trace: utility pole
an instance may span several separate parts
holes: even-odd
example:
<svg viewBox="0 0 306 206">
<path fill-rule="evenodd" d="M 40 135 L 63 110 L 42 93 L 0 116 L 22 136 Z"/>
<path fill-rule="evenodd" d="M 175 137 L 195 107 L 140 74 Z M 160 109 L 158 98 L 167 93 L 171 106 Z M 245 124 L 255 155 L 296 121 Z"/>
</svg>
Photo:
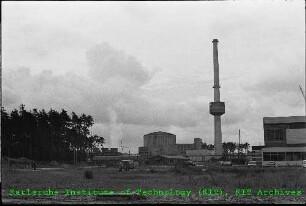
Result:
<svg viewBox="0 0 306 206">
<path fill-rule="evenodd" d="M 74 164 L 76 164 L 77 160 L 77 151 L 75 147 L 74 149 Z"/>
<path fill-rule="evenodd" d="M 239 138 L 238 151 L 238 160 L 240 163 L 240 128 L 239 130 Z"/>
<path fill-rule="evenodd" d="M 74 166 L 76 162 L 75 159 L 75 147 L 73 151 L 74 157 Z"/>
</svg>

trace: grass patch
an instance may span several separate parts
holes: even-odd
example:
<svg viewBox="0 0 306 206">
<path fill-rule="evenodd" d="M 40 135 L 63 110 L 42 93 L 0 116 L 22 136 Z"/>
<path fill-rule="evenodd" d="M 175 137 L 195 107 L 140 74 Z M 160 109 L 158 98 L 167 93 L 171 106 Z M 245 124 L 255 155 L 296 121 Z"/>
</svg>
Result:
<svg viewBox="0 0 306 206">
<path fill-rule="evenodd" d="M 91 170 L 85 170 L 84 173 L 84 178 L 87 179 L 93 179 L 93 174 Z"/>
<path fill-rule="evenodd" d="M 3 168 L 2 173 L 2 180 L 3 190 L 7 191 L 12 188 L 25 189 L 40 189 L 55 188 L 60 190 L 67 189 L 90 189 L 101 188 L 117 190 L 130 189 L 134 190 L 138 188 L 149 189 L 155 188 L 166 189 L 190 189 L 196 194 L 200 188 L 205 188 L 218 187 L 223 189 L 230 194 L 234 194 L 234 190 L 239 187 L 244 187 L 253 188 L 253 190 L 262 189 L 272 189 L 276 188 L 285 189 L 298 189 L 306 191 L 306 170 L 302 168 L 267 168 L 227 167 L 220 167 L 220 170 L 216 167 L 207 168 L 207 172 L 200 173 L 199 168 L 191 167 L 195 169 L 180 167 L 176 167 L 174 172 L 156 173 L 151 173 L 145 169 L 134 172 L 119 172 L 117 168 L 92 168 L 90 171 L 95 174 L 95 181 L 89 181 L 84 177 L 86 173 L 90 173 L 88 169 L 80 169 L 66 168 L 61 170 L 39 171 L 20 171 Z"/>
<path fill-rule="evenodd" d="M 197 175 L 201 175 L 203 173 L 201 168 L 196 167 L 192 166 L 184 165 L 175 165 L 175 167 L 174 168 L 176 173 L 181 174 Z"/>
</svg>

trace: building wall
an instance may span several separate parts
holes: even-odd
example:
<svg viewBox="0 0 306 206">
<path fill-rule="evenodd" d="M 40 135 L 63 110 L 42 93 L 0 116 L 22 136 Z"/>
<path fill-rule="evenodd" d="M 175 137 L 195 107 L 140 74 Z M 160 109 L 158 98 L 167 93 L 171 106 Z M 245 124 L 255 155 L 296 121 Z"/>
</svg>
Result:
<svg viewBox="0 0 306 206">
<path fill-rule="evenodd" d="M 306 132 L 305 127 L 306 129 L 306 118 L 302 116 L 293 116 L 289 117 L 265 117 L 263 118 L 264 128 L 264 136 L 265 146 L 268 147 L 277 147 L 284 146 L 282 147 L 288 146 L 291 144 L 305 144 L 306 140 L 305 136 Z"/>
<path fill-rule="evenodd" d="M 176 144 L 176 135 L 170 133 L 164 132 L 158 131 L 160 132 L 155 132 L 144 135 L 144 147 L 140 147 L 139 150 L 139 154 L 144 155 L 150 156 L 159 155 L 185 155 L 187 150 L 201 149 L 203 144 L 202 139 L 198 138 L 194 138 L 194 143 L 192 144 Z M 146 149 L 143 148 L 148 148 Z"/>
<path fill-rule="evenodd" d="M 148 150 L 148 154 L 149 156 L 162 155 L 177 155 L 178 153 L 178 151 L 176 147 L 174 146 L 165 146 L 163 147 L 149 147 Z"/>
<path fill-rule="evenodd" d="M 147 148 L 153 147 L 157 148 L 171 145 L 175 145 L 176 143 L 176 135 L 170 133 L 162 132 L 155 132 L 151 133 L 144 135 L 144 147 L 149 147 Z"/>
<path fill-rule="evenodd" d="M 304 128 L 300 129 L 288 129 L 286 130 L 287 144 L 306 144 L 306 129 Z"/>
<path fill-rule="evenodd" d="M 254 161 L 256 161 L 257 166 L 258 165 L 262 165 L 263 158 L 261 149 L 257 150 L 252 150 L 251 156 L 251 160 Z"/>
<path fill-rule="evenodd" d="M 270 146 L 286 146 L 286 130 L 288 126 L 285 124 L 264 124 L 264 136 L 265 146 L 269 147 Z"/>
<path fill-rule="evenodd" d="M 201 155 L 203 156 L 208 155 L 212 155 L 214 154 L 214 150 L 201 149 L 199 150 L 186 150 L 186 155 L 189 156 L 194 156 L 196 155 L 201 156 Z"/>
<path fill-rule="evenodd" d="M 202 145 L 203 143 L 201 138 L 194 138 L 194 148 L 195 150 L 199 150 L 202 149 Z"/>
<path fill-rule="evenodd" d="M 198 163 L 199 164 L 204 164 L 204 162 L 210 159 L 214 156 L 214 150 L 200 149 L 198 150 L 186 150 L 186 154 L 188 158 L 189 158 L 194 162 Z"/>
<path fill-rule="evenodd" d="M 195 148 L 194 144 L 178 144 L 174 145 L 176 146 L 178 154 L 186 154 L 186 150 L 194 150 Z"/>
<path fill-rule="evenodd" d="M 146 157 L 148 156 L 148 148 L 146 147 L 139 147 L 139 155 Z"/>
<path fill-rule="evenodd" d="M 102 155 L 109 156 L 121 155 L 120 154 L 118 151 L 118 148 L 102 148 Z"/>
<path fill-rule="evenodd" d="M 262 150 L 263 156 L 263 161 L 262 166 L 266 165 L 269 161 L 273 161 L 277 162 L 280 166 L 297 165 L 302 165 L 302 160 L 306 160 L 306 147 L 271 147 L 267 148 L 263 148 Z"/>
</svg>

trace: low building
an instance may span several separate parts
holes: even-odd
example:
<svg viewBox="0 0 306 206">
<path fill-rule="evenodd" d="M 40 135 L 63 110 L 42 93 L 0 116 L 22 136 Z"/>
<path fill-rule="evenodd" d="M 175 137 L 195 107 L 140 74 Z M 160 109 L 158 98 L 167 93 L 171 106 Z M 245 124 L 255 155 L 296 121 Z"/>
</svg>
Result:
<svg viewBox="0 0 306 206">
<path fill-rule="evenodd" d="M 148 157 L 149 156 L 148 147 L 139 147 L 139 155 L 141 156 Z"/>
<path fill-rule="evenodd" d="M 189 160 L 189 158 L 179 155 L 172 155 L 174 156 L 166 155 L 155 155 L 157 156 L 153 156 L 147 159 L 147 164 L 154 165 L 168 165 L 185 164 L 183 163 Z"/>
<path fill-rule="evenodd" d="M 204 162 L 210 160 L 213 156 L 214 158 L 214 150 L 200 149 L 196 150 L 186 150 L 186 156 L 191 160 L 197 164 L 204 164 Z"/>
<path fill-rule="evenodd" d="M 104 156 L 100 155 L 98 156 L 94 156 L 92 160 L 94 161 L 96 165 L 102 165 L 113 166 L 118 165 L 121 160 L 129 160 L 140 161 L 140 159 L 139 155 L 129 155 L 111 156 Z"/>
<path fill-rule="evenodd" d="M 120 154 L 122 153 L 118 152 L 118 148 L 102 148 L 102 152 L 101 155 L 104 156 L 115 156 L 122 155 Z"/>
</svg>

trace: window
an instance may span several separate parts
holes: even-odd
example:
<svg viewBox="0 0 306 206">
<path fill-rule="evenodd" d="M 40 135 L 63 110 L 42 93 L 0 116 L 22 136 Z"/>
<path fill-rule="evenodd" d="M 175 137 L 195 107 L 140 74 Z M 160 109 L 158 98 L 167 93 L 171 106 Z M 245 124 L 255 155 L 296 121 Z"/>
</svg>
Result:
<svg viewBox="0 0 306 206">
<path fill-rule="evenodd" d="M 305 123 L 303 122 L 298 122 L 294 123 L 290 123 L 289 126 L 290 129 L 298 129 L 305 128 Z"/>
<path fill-rule="evenodd" d="M 270 161 L 270 153 L 268 152 L 264 152 L 263 155 L 263 160 L 266 161 Z"/>
<path fill-rule="evenodd" d="M 271 152 L 271 161 L 277 161 L 277 152 Z"/>
<path fill-rule="evenodd" d="M 293 161 L 293 152 L 286 152 L 286 159 L 284 160 L 289 161 Z"/>
<path fill-rule="evenodd" d="M 263 155 L 263 161 L 295 161 L 306 160 L 306 153 L 298 152 L 264 152 Z"/>
<path fill-rule="evenodd" d="M 285 159 L 285 152 L 279 152 L 277 156 L 277 161 L 284 161 Z"/>
<path fill-rule="evenodd" d="M 306 152 L 302 153 L 302 159 L 305 160 L 306 160 Z"/>
<path fill-rule="evenodd" d="M 273 141 L 274 139 L 274 135 L 275 131 L 273 130 L 267 130 L 266 133 L 268 142 L 269 141 Z"/>
<path fill-rule="evenodd" d="M 276 132 L 275 136 L 275 140 L 281 141 L 279 140 L 284 140 L 283 135 L 284 137 L 283 132 L 282 130 L 277 130 L 274 132 Z"/>
<path fill-rule="evenodd" d="M 301 152 L 294 152 L 293 157 L 293 161 L 295 161 L 302 160 L 301 156 Z"/>
</svg>

